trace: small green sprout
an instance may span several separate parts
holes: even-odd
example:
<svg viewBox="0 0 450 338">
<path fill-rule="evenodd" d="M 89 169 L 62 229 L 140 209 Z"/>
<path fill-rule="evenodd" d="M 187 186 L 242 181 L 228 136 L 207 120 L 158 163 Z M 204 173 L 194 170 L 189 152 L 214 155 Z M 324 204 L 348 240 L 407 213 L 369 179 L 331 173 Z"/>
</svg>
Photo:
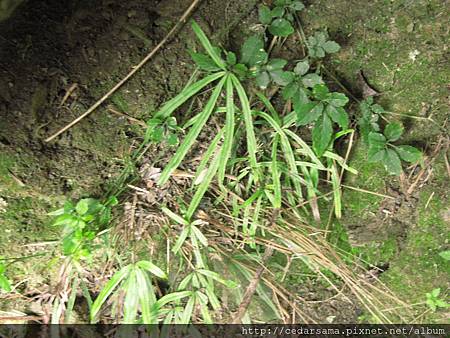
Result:
<svg viewBox="0 0 450 338">
<path fill-rule="evenodd" d="M 437 310 L 439 308 L 446 308 L 450 307 L 450 304 L 446 303 L 443 299 L 439 298 L 441 292 L 441 288 L 437 288 L 428 293 L 426 293 L 426 303 L 433 312 Z"/>
<path fill-rule="evenodd" d="M 392 143 L 398 140 L 403 133 L 404 129 L 400 123 L 396 122 L 391 122 L 385 128 L 383 134 L 376 132 L 369 133 L 368 138 L 369 147 L 368 156 L 368 162 L 381 162 L 389 173 L 393 175 L 400 175 L 402 171 L 401 160 L 403 160 L 412 163 L 418 162 L 422 156 L 421 152 L 417 148 L 407 145 L 395 145 Z"/>
<path fill-rule="evenodd" d="M 0 289 L 4 290 L 6 292 L 10 292 L 12 289 L 11 284 L 9 280 L 5 275 L 6 266 L 2 263 L 0 263 Z"/>
<path fill-rule="evenodd" d="M 309 37 L 307 41 L 307 45 L 310 57 L 315 58 L 323 58 L 327 54 L 335 53 L 340 50 L 340 46 L 334 41 L 329 40 L 328 33 L 326 32 L 316 32 L 313 36 Z"/>
</svg>

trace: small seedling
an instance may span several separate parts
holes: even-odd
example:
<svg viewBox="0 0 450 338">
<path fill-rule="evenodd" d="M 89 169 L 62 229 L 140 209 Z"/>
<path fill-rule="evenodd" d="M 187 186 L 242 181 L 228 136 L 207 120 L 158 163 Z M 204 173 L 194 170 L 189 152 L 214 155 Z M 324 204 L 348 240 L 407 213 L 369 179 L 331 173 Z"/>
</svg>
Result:
<svg viewBox="0 0 450 338">
<path fill-rule="evenodd" d="M 313 36 L 309 37 L 307 41 L 307 46 L 310 58 L 323 58 L 327 54 L 335 53 L 340 50 L 340 46 L 334 41 L 329 40 L 328 33 L 324 32 L 316 32 Z"/>
<path fill-rule="evenodd" d="M 297 11 L 304 9 L 304 5 L 301 1 L 293 0 L 275 0 L 275 6 L 272 10 L 268 6 L 262 5 L 259 8 L 259 19 L 262 24 L 268 27 L 268 31 L 275 36 L 287 37 L 294 32 L 293 21 L 294 23 L 294 16 Z"/>
<path fill-rule="evenodd" d="M 294 111 L 298 112 L 301 108 L 302 104 L 309 101 L 309 96 L 311 95 L 310 88 L 312 88 L 316 85 L 323 84 L 323 80 L 321 76 L 315 73 L 308 73 L 310 66 L 308 60 L 304 60 L 297 63 L 292 73 L 291 81 L 283 88 L 282 93 L 284 99 L 287 100 L 291 99 L 293 104 Z"/>
<path fill-rule="evenodd" d="M 12 289 L 11 284 L 9 280 L 6 276 L 5 274 L 6 266 L 2 263 L 0 263 L 0 289 L 6 292 L 10 292 Z"/>
<path fill-rule="evenodd" d="M 400 175 L 402 171 L 401 160 L 411 163 L 418 162 L 422 156 L 421 152 L 417 148 L 407 145 L 395 145 L 392 143 L 398 140 L 403 133 L 404 129 L 400 123 L 396 122 L 391 122 L 385 128 L 383 134 L 376 132 L 369 133 L 368 138 L 369 147 L 368 154 L 368 162 L 381 162 L 389 173 L 393 175 Z"/>
<path fill-rule="evenodd" d="M 312 93 L 313 100 L 309 100 L 301 104 L 297 109 L 297 124 L 301 126 L 314 122 L 314 127 L 312 132 L 313 142 L 313 148 L 318 156 L 322 156 L 329 147 L 332 140 L 333 132 L 333 122 L 337 123 L 343 130 L 347 129 L 349 123 L 347 114 L 343 107 L 346 105 L 349 99 L 343 93 L 334 92 L 330 92 L 326 85 L 320 84 L 314 86 Z"/>
<path fill-rule="evenodd" d="M 384 108 L 378 104 L 374 104 L 373 97 L 369 97 L 362 101 L 359 106 L 362 114 L 361 118 L 358 120 L 359 130 L 363 139 L 366 144 L 368 144 L 368 137 L 371 132 L 379 132 L 380 130 L 379 122 L 380 118 L 385 112 Z"/>
<path fill-rule="evenodd" d="M 164 121 L 159 118 L 154 118 L 150 119 L 147 123 L 148 127 L 146 131 L 145 142 L 150 142 L 159 143 L 165 140 L 170 146 L 174 146 L 178 145 L 179 141 L 178 137 L 178 133 L 181 129 L 177 124 L 176 117 L 170 116 Z"/>
<path fill-rule="evenodd" d="M 433 312 L 437 310 L 439 308 L 449 308 L 450 304 L 446 303 L 444 300 L 439 297 L 441 292 L 441 288 L 437 288 L 428 293 L 426 293 L 426 303 Z"/>
<path fill-rule="evenodd" d="M 443 251 L 439 253 L 439 256 L 448 261 L 450 261 L 450 250 L 445 250 L 447 251 Z"/>
<path fill-rule="evenodd" d="M 76 258 L 89 258 L 90 254 L 90 244 L 95 237 L 98 230 L 109 223 L 111 215 L 111 207 L 117 204 L 117 198 L 111 197 L 107 202 L 103 204 L 98 200 L 91 198 L 82 199 L 75 204 L 70 202 L 66 202 L 63 208 L 48 214 L 57 217 L 53 223 L 54 226 L 63 226 L 63 237 L 62 242 L 63 254 L 69 256 Z"/>
</svg>

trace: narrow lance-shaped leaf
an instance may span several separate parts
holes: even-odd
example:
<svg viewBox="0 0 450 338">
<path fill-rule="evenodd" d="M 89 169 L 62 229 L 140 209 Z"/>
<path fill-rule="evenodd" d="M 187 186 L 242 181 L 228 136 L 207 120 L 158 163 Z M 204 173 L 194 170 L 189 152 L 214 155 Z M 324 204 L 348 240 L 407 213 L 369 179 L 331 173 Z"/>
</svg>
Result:
<svg viewBox="0 0 450 338">
<path fill-rule="evenodd" d="M 146 270 L 157 277 L 163 279 L 167 279 L 167 276 L 165 272 L 163 271 L 157 266 L 149 261 L 142 260 L 135 264 L 139 267 L 145 270 Z"/>
<path fill-rule="evenodd" d="M 283 129 L 287 136 L 288 136 L 294 140 L 295 142 L 299 144 L 304 152 L 312 161 L 312 162 L 316 164 L 320 170 L 326 170 L 326 169 L 322 163 L 308 144 L 304 141 L 296 134 L 292 131 L 288 129 Z"/>
<path fill-rule="evenodd" d="M 224 140 L 221 151 L 220 155 L 218 173 L 218 180 L 219 186 L 222 186 L 225 176 L 226 166 L 230 157 L 232 147 L 233 143 L 234 132 L 235 118 L 235 112 L 234 99 L 233 92 L 234 92 L 231 78 L 228 78 L 226 84 L 226 114 L 225 129 Z"/>
<path fill-rule="evenodd" d="M 90 317 L 91 317 L 91 323 L 95 323 L 96 316 L 98 313 L 101 307 L 105 302 L 109 296 L 118 285 L 128 274 L 131 268 L 131 265 L 128 265 L 114 274 L 113 276 L 104 287 L 92 305 Z"/>
<path fill-rule="evenodd" d="M 201 131 L 203 127 L 209 118 L 212 112 L 217 101 L 223 86 L 228 76 L 223 77 L 214 90 L 210 98 L 203 111 L 199 115 L 199 117 L 191 128 L 187 135 L 178 149 L 170 161 L 164 169 L 158 181 L 158 185 L 162 185 L 166 183 L 174 170 L 178 167 L 197 138 Z"/>
<path fill-rule="evenodd" d="M 136 281 L 136 272 L 134 268 L 130 272 L 130 274 L 126 282 L 126 293 L 124 302 L 123 321 L 124 324 L 131 324 L 135 323 L 137 314 L 139 297 L 138 292 L 139 288 Z"/>
<path fill-rule="evenodd" d="M 151 307 L 156 301 L 156 297 L 154 293 L 152 285 L 148 281 L 146 277 L 144 272 L 140 269 L 136 269 L 136 277 L 138 288 L 139 301 L 141 308 L 142 315 L 142 319 L 144 324 L 152 324 L 156 323 L 152 315 L 151 311 Z"/>
<path fill-rule="evenodd" d="M 165 207 L 162 207 L 161 209 L 163 212 L 165 214 L 174 221 L 182 225 L 188 225 L 188 222 L 180 216 L 176 214 L 169 209 Z"/>
<path fill-rule="evenodd" d="M 217 172 L 219 164 L 219 160 L 220 156 L 219 155 L 221 150 L 219 149 L 217 154 L 214 156 L 212 161 L 209 167 L 203 180 L 199 185 L 193 197 L 186 213 L 186 218 L 191 219 L 201 201 L 213 178 Z"/>
<path fill-rule="evenodd" d="M 173 252 L 176 254 L 180 249 L 184 242 L 188 236 L 190 232 L 190 228 L 189 226 L 185 226 L 181 233 L 172 249 L 172 253 Z"/>
<path fill-rule="evenodd" d="M 190 320 L 192 316 L 195 303 L 196 297 L 195 293 L 193 293 L 190 298 L 185 307 L 182 317 L 182 324 L 189 324 Z"/>
<path fill-rule="evenodd" d="M 170 100 L 157 112 L 155 114 L 152 119 L 156 118 L 163 119 L 169 117 L 172 113 L 174 111 L 190 98 L 206 86 L 212 82 L 224 76 L 226 73 L 222 71 L 217 73 L 211 74 L 187 87 L 180 93 L 175 97 Z"/>
<path fill-rule="evenodd" d="M 211 44 L 209 40 L 203 31 L 198 24 L 194 21 L 192 21 L 191 25 L 194 32 L 211 58 L 212 58 L 219 68 L 226 70 L 226 64 L 222 58 L 218 54 Z"/>
<path fill-rule="evenodd" d="M 253 127 L 253 120 L 249 103 L 248 98 L 242 85 L 235 75 L 231 74 L 232 79 L 237 92 L 241 103 L 245 126 L 246 131 L 247 145 L 247 149 L 249 154 L 250 162 L 255 180 L 257 183 L 259 180 L 259 175 L 257 167 L 257 158 L 256 160 L 257 145 Z"/>
<path fill-rule="evenodd" d="M 198 185 L 202 182 L 207 171 L 207 166 L 211 159 L 214 154 L 216 153 L 219 142 L 222 138 L 224 135 L 224 128 L 222 128 L 216 135 L 208 147 L 206 151 L 203 155 L 198 167 L 197 168 L 196 173 L 194 177 L 193 182 L 194 185 Z"/>
<path fill-rule="evenodd" d="M 331 175 L 331 179 L 332 183 L 334 200 L 335 214 L 337 219 L 340 219 L 342 214 L 341 192 L 340 179 L 340 177 L 335 164 L 330 159 Z"/>
<path fill-rule="evenodd" d="M 277 153 L 278 149 L 279 135 L 275 135 L 274 138 L 272 146 L 272 159 L 271 164 L 272 178 L 274 194 L 274 200 L 273 204 L 274 208 L 278 209 L 281 208 L 281 191 L 280 174 L 278 170 L 278 166 Z"/>
<path fill-rule="evenodd" d="M 204 269 L 198 269 L 196 270 L 199 274 L 200 273 L 207 277 L 211 278 L 216 281 L 230 288 L 234 288 L 237 287 L 237 283 L 231 280 L 227 280 L 223 278 L 216 272 Z"/>
</svg>

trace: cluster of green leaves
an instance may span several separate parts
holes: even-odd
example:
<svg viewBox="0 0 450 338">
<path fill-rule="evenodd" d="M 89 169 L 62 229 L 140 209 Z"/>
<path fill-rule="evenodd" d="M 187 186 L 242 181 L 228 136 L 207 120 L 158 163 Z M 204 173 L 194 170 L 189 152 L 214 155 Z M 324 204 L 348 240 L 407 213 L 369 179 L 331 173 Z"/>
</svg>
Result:
<svg viewBox="0 0 450 338">
<path fill-rule="evenodd" d="M 445 300 L 440 297 L 441 291 L 440 287 L 435 289 L 433 289 L 430 293 L 426 293 L 426 303 L 431 310 L 435 311 L 439 308 L 449 308 L 450 306 Z"/>
<path fill-rule="evenodd" d="M 190 216 L 182 217 L 165 208 L 161 210 L 175 223 L 184 227 L 172 249 L 173 254 L 181 256 L 180 251 L 188 238 L 193 251 L 195 259 L 194 263 L 195 269 L 184 278 L 178 285 L 176 289 L 175 295 L 182 295 L 185 300 L 186 304 L 184 308 L 179 306 L 179 302 L 181 298 L 176 297 L 176 302 L 169 304 L 163 308 L 169 301 L 157 305 L 155 309 L 155 316 L 164 318 L 163 322 L 167 324 L 171 323 L 176 324 L 188 324 L 192 317 L 194 308 L 199 307 L 204 324 L 209 324 L 213 323 L 208 306 L 210 305 L 214 311 L 220 309 L 220 302 L 216 294 L 215 289 L 214 282 L 218 282 L 229 288 L 233 288 L 238 287 L 236 283 L 230 280 L 225 279 L 219 274 L 207 268 L 208 264 L 206 256 L 203 254 L 203 250 L 208 248 L 208 241 L 200 229 L 203 221 L 199 220 L 189 222 Z M 170 299 L 172 294 L 167 294 L 165 299 Z"/>
<path fill-rule="evenodd" d="M 5 275 L 6 267 L 3 263 L 0 262 L 0 289 L 5 291 L 6 292 L 10 292 L 12 288 L 11 289 L 11 284 L 9 280 Z"/>
<path fill-rule="evenodd" d="M 297 106 L 297 125 L 305 125 L 314 121 L 314 127 L 312 132 L 313 148 L 318 156 L 322 156 L 329 147 L 332 141 L 334 132 L 333 126 L 333 122 L 337 124 L 343 131 L 348 128 L 349 121 L 347 112 L 342 108 L 348 103 L 348 99 L 344 94 L 336 92 L 330 92 L 327 86 L 323 84 L 318 84 L 313 87 L 311 99 L 307 98 L 301 104 Z"/>
<path fill-rule="evenodd" d="M 176 117 L 171 116 L 164 120 L 156 117 L 149 120 L 147 123 L 148 129 L 147 127 L 144 143 L 150 142 L 159 143 L 165 140 L 170 146 L 174 146 L 178 145 L 179 141 L 178 134 L 181 129 L 177 124 Z"/>
<path fill-rule="evenodd" d="M 309 37 L 307 41 L 307 45 L 309 56 L 312 58 L 323 58 L 326 54 L 330 54 L 338 52 L 340 48 L 339 44 L 334 41 L 329 40 L 328 32 L 316 32 L 313 36 Z"/>
<path fill-rule="evenodd" d="M 63 226 L 62 233 L 62 246 L 63 254 L 67 256 L 71 256 L 76 259 L 83 258 L 89 258 L 91 253 L 91 244 L 97 233 L 101 228 L 109 223 L 111 218 L 111 208 L 118 203 L 116 197 L 111 197 L 107 202 L 103 204 L 99 200 L 91 198 L 81 199 L 75 204 L 69 201 L 65 203 L 63 208 L 57 210 L 48 214 L 56 217 L 52 225 L 57 226 Z"/>
<path fill-rule="evenodd" d="M 392 122 L 388 123 L 382 132 L 379 122 L 380 118 L 387 112 L 379 105 L 374 103 L 371 97 L 360 104 L 362 115 L 358 122 L 361 134 L 363 139 L 369 146 L 368 157 L 368 162 L 381 162 L 389 173 L 393 175 L 401 175 L 402 169 L 401 160 L 411 163 L 419 162 L 422 157 L 422 153 L 415 147 L 407 145 L 397 145 L 392 143 L 398 141 L 404 132 L 404 127 L 398 122 Z"/>
<path fill-rule="evenodd" d="M 263 25 L 267 26 L 268 30 L 272 35 L 277 36 L 286 37 L 293 33 L 294 29 L 293 25 L 295 17 L 296 12 L 302 10 L 305 6 L 301 1 L 295 0 L 275 0 L 274 5 L 276 6 L 271 9 L 268 6 L 264 5 L 259 6 L 259 20 Z"/>
<path fill-rule="evenodd" d="M 148 324 L 155 322 L 154 315 L 151 308 L 157 303 L 157 299 L 151 278 L 149 277 L 152 275 L 158 278 L 166 280 L 167 274 L 150 261 L 139 261 L 139 262 L 127 265 L 115 273 L 111 279 L 105 285 L 98 296 L 92 304 L 90 313 L 91 323 L 95 323 L 98 319 L 98 315 L 102 307 L 110 297 L 116 305 L 112 307 L 113 310 L 121 307 L 117 306 L 121 300 L 121 295 L 124 295 L 123 306 L 123 318 L 122 322 L 125 324 L 138 324 L 138 310 L 140 309 L 142 317 L 142 322 Z"/>
</svg>

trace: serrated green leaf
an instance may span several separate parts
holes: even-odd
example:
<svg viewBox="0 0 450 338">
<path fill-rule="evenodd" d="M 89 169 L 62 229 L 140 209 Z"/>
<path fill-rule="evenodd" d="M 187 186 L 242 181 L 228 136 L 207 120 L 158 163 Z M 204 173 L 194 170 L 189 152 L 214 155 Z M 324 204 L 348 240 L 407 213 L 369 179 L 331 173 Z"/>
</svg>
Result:
<svg viewBox="0 0 450 338">
<path fill-rule="evenodd" d="M 444 259 L 448 261 L 450 261 L 450 250 L 445 250 L 447 251 L 443 251 L 439 253 L 439 257 L 440 256 Z"/>
<path fill-rule="evenodd" d="M 401 162 L 399 157 L 396 152 L 392 149 L 387 149 L 384 157 L 382 161 L 385 167 L 389 174 L 396 175 L 400 175 L 402 171 Z"/>
<path fill-rule="evenodd" d="M 338 124 L 344 130 L 348 128 L 349 121 L 347 113 L 342 107 L 336 107 L 330 104 L 326 107 L 325 111 L 333 121 L 334 122 Z"/>
<path fill-rule="evenodd" d="M 302 79 L 302 82 L 305 87 L 312 88 L 317 85 L 323 84 L 324 82 L 322 78 L 322 77 L 317 74 L 313 73 L 305 75 Z"/>
<path fill-rule="evenodd" d="M 270 59 L 268 63 L 267 64 L 266 68 L 269 72 L 273 70 L 280 70 L 284 68 L 287 63 L 287 61 L 283 59 L 277 58 L 273 58 L 275 59 Z"/>
<path fill-rule="evenodd" d="M 291 8 L 295 10 L 295 11 L 299 11 L 305 8 L 304 4 L 300 1 L 294 1 L 288 6 Z"/>
<path fill-rule="evenodd" d="M 266 89 L 268 86 L 270 82 L 270 77 L 268 72 L 264 71 L 261 71 L 256 77 L 256 84 L 262 89 Z"/>
<path fill-rule="evenodd" d="M 408 162 L 413 163 L 417 162 L 418 161 L 422 158 L 422 154 L 421 151 L 414 147 L 406 145 L 402 145 L 400 146 L 396 146 L 395 149 L 401 159 Z"/>
<path fill-rule="evenodd" d="M 315 85 L 313 88 L 313 93 L 314 97 L 321 101 L 325 100 L 327 99 L 329 94 L 329 90 L 327 86 L 324 84 L 318 84 L 320 85 Z"/>
<path fill-rule="evenodd" d="M 284 37 L 288 36 L 294 32 L 294 28 L 288 20 L 282 18 L 278 18 L 273 21 L 269 27 L 269 31 L 272 35 L 276 36 L 280 36 Z"/>
<path fill-rule="evenodd" d="M 271 23 L 272 19 L 272 15 L 271 11 L 269 7 L 264 5 L 260 5 L 258 8 L 258 12 L 259 20 L 262 24 L 267 25 Z"/>
<path fill-rule="evenodd" d="M 436 288 L 432 290 L 430 295 L 434 298 L 437 298 L 440 294 L 441 290 L 440 288 Z"/>
<path fill-rule="evenodd" d="M 251 67 L 265 63 L 267 60 L 267 54 L 264 48 L 264 42 L 260 35 L 253 35 L 246 39 L 241 49 L 241 62 Z"/>
<path fill-rule="evenodd" d="M 77 222 L 77 218 L 70 214 L 64 214 L 60 216 L 56 218 L 56 219 L 52 224 L 53 226 L 62 225 L 67 225 L 72 224 L 74 227 Z"/>
<path fill-rule="evenodd" d="M 323 114 L 322 117 L 317 120 L 312 133 L 313 143 L 313 147 L 315 152 L 318 156 L 322 156 L 325 151 L 327 150 L 332 138 L 333 130 L 331 121 L 327 114 Z"/>
<path fill-rule="evenodd" d="M 369 148 L 368 153 L 368 161 L 372 163 L 379 162 L 377 161 L 382 161 L 386 156 L 386 149 L 384 148 L 380 149 L 374 148 Z"/>
<path fill-rule="evenodd" d="M 374 148 L 376 150 L 380 150 L 385 148 L 386 146 L 386 140 L 385 136 L 379 133 L 374 132 L 370 132 L 368 137 L 369 145 L 370 148 Z"/>
<path fill-rule="evenodd" d="M 207 71 L 217 71 L 221 69 L 221 68 L 217 66 L 217 65 L 212 58 L 207 55 L 201 53 L 191 52 L 190 51 L 190 55 L 193 60 L 200 69 Z"/>
<path fill-rule="evenodd" d="M 293 73 L 287 71 L 279 70 L 272 70 L 270 71 L 269 72 L 270 76 L 275 83 L 281 86 L 284 86 L 290 83 L 293 79 Z"/>
<path fill-rule="evenodd" d="M 11 292 L 12 288 L 10 283 L 8 279 L 2 274 L 0 274 L 0 289 L 4 290 L 6 292 Z"/>
<path fill-rule="evenodd" d="M 235 53 L 231 52 L 227 52 L 226 56 L 227 64 L 231 65 L 235 65 L 237 61 L 237 58 Z"/>
<path fill-rule="evenodd" d="M 383 132 L 387 139 L 389 141 L 393 142 L 399 139 L 403 133 L 404 130 L 403 125 L 397 122 L 391 122 L 385 127 L 384 132 Z"/>
<path fill-rule="evenodd" d="M 309 62 L 306 60 L 304 60 L 297 63 L 294 69 L 294 73 L 295 73 L 301 76 L 305 75 L 308 71 L 310 66 L 309 67 Z"/>
<path fill-rule="evenodd" d="M 285 11 L 284 7 L 282 6 L 277 6 L 272 9 L 271 14 L 272 17 L 282 17 L 284 15 Z"/>
<path fill-rule="evenodd" d="M 339 51 L 340 49 L 340 45 L 333 41 L 326 41 L 326 42 L 321 45 L 321 46 L 325 51 L 327 53 L 335 53 Z"/>
<path fill-rule="evenodd" d="M 299 87 L 295 80 L 293 81 L 288 84 L 282 89 L 282 95 L 285 100 L 287 100 L 291 98 L 296 94 L 299 89 Z"/>
<path fill-rule="evenodd" d="M 75 209 L 78 214 L 82 216 L 82 215 L 86 214 L 89 209 L 89 200 L 87 199 L 83 199 L 79 201 L 76 206 Z"/>
<path fill-rule="evenodd" d="M 341 107 L 345 106 L 348 102 L 349 101 L 348 97 L 344 94 L 336 92 L 332 92 L 334 93 L 330 93 L 327 98 L 327 102 L 336 107 Z"/>
<path fill-rule="evenodd" d="M 294 107 L 297 114 L 297 125 L 302 126 L 317 120 L 322 114 L 323 112 L 324 107 L 323 103 L 319 102 L 320 103 L 314 102 L 309 102 L 299 106 L 295 105 Z"/>
</svg>

